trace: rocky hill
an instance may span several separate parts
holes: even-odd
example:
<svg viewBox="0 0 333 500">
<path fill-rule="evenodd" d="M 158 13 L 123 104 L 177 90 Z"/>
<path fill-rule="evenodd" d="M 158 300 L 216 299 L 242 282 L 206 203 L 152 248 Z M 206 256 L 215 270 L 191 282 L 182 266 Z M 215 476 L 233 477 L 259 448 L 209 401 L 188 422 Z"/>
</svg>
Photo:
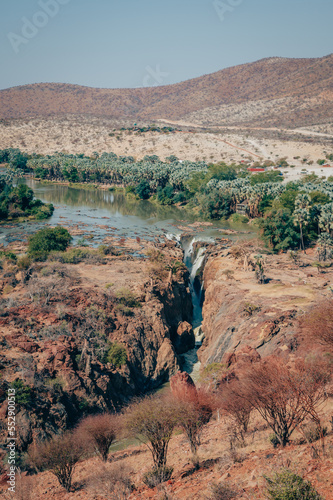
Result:
<svg viewBox="0 0 333 500">
<path fill-rule="evenodd" d="M 231 125 L 281 126 L 290 127 L 327 123 L 331 121 L 333 106 L 333 54 L 321 58 L 301 59 L 271 58 L 222 70 L 215 73 L 172 85 L 148 88 L 128 89 L 101 89 L 57 83 L 44 83 L 15 87 L 0 91 L 0 119 L 43 117 L 71 115 L 80 115 L 110 118 L 120 120 L 156 120 L 185 121 L 189 123 L 208 126 Z"/>
</svg>

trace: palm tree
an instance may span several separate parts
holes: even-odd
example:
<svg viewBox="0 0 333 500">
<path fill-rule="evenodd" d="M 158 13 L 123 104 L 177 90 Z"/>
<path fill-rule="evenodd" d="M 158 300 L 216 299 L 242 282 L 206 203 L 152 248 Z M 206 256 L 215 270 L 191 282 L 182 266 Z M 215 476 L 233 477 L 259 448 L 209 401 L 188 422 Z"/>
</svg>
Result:
<svg viewBox="0 0 333 500">
<path fill-rule="evenodd" d="M 303 227 L 308 223 L 308 219 L 310 207 L 311 199 L 308 194 L 299 194 L 295 201 L 295 210 L 293 216 L 295 225 L 299 225 L 300 229 L 300 249 L 304 249 L 303 250 L 305 254 L 304 240 L 303 233 Z"/>
</svg>

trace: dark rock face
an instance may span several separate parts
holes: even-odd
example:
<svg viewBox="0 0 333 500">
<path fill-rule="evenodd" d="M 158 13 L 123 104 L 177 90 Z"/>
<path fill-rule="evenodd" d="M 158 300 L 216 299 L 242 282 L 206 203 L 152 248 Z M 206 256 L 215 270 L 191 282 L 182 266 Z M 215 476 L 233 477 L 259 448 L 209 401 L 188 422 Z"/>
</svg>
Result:
<svg viewBox="0 0 333 500">
<path fill-rule="evenodd" d="M 193 330 L 192 325 L 186 321 L 180 323 L 177 329 L 177 334 L 174 340 L 174 346 L 177 354 L 183 354 L 188 351 L 195 347 L 195 336 Z"/>
</svg>

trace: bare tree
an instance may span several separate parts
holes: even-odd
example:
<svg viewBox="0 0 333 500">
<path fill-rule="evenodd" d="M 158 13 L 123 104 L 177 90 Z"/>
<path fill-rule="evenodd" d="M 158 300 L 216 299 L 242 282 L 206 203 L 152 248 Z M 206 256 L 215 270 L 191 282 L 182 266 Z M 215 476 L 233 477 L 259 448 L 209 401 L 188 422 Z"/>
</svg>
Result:
<svg viewBox="0 0 333 500">
<path fill-rule="evenodd" d="M 29 281 L 28 287 L 28 291 L 30 298 L 32 302 L 36 302 L 48 306 L 52 298 L 61 294 L 63 295 L 67 288 L 67 284 L 62 278 L 58 277 L 49 276 L 44 278 L 34 275 Z"/>
<path fill-rule="evenodd" d="M 71 489 L 73 473 L 76 465 L 83 456 L 85 449 L 85 444 L 79 436 L 70 432 L 64 433 L 66 434 L 58 435 L 46 442 L 42 443 L 29 451 L 30 462 L 39 470 L 48 470 L 57 477 L 59 484 L 65 488 L 68 493 Z"/>
<path fill-rule="evenodd" d="M 90 442 L 95 451 L 97 452 L 104 462 L 106 462 L 111 444 L 115 441 L 120 429 L 120 418 L 116 415 L 108 413 L 98 415 L 90 416 L 84 419 L 80 424 L 77 431 L 84 436 L 88 442 Z"/>
<path fill-rule="evenodd" d="M 243 395 L 257 410 L 274 432 L 281 445 L 284 446 L 288 443 L 293 432 L 311 412 L 315 412 L 325 396 L 324 388 L 329 377 L 324 375 L 322 359 L 310 365 L 301 360 L 293 367 L 286 366 L 279 358 L 272 356 L 252 366 L 242 375 L 243 388 Z"/>
<path fill-rule="evenodd" d="M 252 411 L 254 410 L 252 403 L 247 399 L 243 393 L 243 385 L 236 379 L 232 379 L 229 383 L 225 383 L 220 386 L 220 390 L 218 396 L 218 404 L 224 414 L 228 415 L 233 421 L 242 441 L 244 441 L 244 436 L 247 432 Z"/>
<path fill-rule="evenodd" d="M 177 416 L 178 424 L 184 432 L 190 445 L 192 456 L 192 461 L 195 467 L 199 466 L 198 456 L 197 455 L 198 449 L 201 443 L 201 436 L 204 426 L 210 421 L 213 411 L 213 407 L 211 399 L 205 393 L 198 391 L 196 395 L 193 392 L 189 392 L 185 398 L 181 399 L 176 399 L 177 403 Z"/>
<path fill-rule="evenodd" d="M 157 397 L 149 396 L 144 399 L 134 404 L 130 407 L 126 417 L 126 426 L 128 430 L 132 435 L 136 435 L 138 439 L 142 440 L 151 452 L 155 469 L 162 469 L 166 467 L 168 446 L 174 429 L 177 423 L 176 405 L 170 398 L 164 397 Z"/>
</svg>

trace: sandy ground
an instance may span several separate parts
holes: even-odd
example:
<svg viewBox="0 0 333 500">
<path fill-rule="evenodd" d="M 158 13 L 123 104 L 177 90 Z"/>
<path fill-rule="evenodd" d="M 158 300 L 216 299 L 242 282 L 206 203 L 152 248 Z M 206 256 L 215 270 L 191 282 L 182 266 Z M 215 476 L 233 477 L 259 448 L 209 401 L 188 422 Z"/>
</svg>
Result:
<svg viewBox="0 0 333 500">
<path fill-rule="evenodd" d="M 64 151 L 70 153 L 83 153 L 88 155 L 95 151 L 99 152 L 112 151 L 119 155 L 131 155 L 139 159 L 147 155 L 155 154 L 163 159 L 171 155 L 176 155 L 179 159 L 196 161 L 203 160 L 209 162 L 224 161 L 228 163 L 233 162 L 271 160 L 275 162 L 280 158 L 285 157 L 289 163 L 302 168 L 307 166 L 302 160 L 315 163 L 320 158 L 325 158 L 325 152 L 331 152 L 328 144 L 313 143 L 291 140 L 282 140 L 252 137 L 250 131 L 245 133 L 240 131 L 228 132 L 221 130 L 217 133 L 196 131 L 190 132 L 185 131 L 168 134 L 163 134 L 154 132 L 142 134 L 138 134 L 127 131 L 114 130 L 114 125 L 106 120 L 70 117 L 64 120 L 51 119 L 47 121 L 40 119 L 14 121 L 8 124 L 0 123 L 0 149 L 9 148 L 19 148 L 30 153 L 35 152 L 42 154 L 52 154 L 57 151 Z M 308 133 L 316 134 L 320 133 L 318 129 Z M 322 174 L 333 175 L 325 170 Z M 327 139 L 333 136 L 327 133 Z M 313 164 L 308 170 L 313 171 Z"/>
</svg>

